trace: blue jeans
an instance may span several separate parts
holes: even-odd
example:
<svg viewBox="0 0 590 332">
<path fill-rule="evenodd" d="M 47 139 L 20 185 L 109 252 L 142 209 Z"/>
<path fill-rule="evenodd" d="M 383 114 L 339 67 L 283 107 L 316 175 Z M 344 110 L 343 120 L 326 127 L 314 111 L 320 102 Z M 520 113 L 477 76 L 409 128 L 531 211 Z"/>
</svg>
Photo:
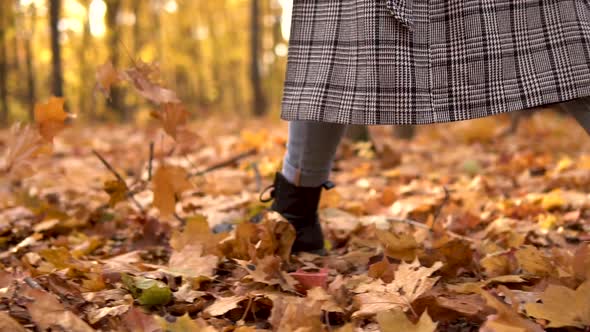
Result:
<svg viewBox="0 0 590 332">
<path fill-rule="evenodd" d="M 289 125 L 289 138 L 287 146 L 287 151 L 283 164 L 282 173 L 288 181 L 297 186 L 306 187 L 317 187 L 326 182 L 329 178 L 337 148 L 348 126 L 339 124 L 303 121 L 291 121 Z M 559 104 L 558 107 L 569 112 L 590 135 L 590 97 Z"/>
</svg>

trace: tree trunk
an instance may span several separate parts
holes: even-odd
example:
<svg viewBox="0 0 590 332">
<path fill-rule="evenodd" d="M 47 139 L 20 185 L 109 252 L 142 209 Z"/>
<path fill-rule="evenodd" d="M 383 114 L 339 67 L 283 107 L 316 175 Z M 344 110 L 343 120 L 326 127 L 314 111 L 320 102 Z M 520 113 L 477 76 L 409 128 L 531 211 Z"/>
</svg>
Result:
<svg viewBox="0 0 590 332">
<path fill-rule="evenodd" d="M 81 3 L 87 10 L 87 14 L 84 19 L 84 23 L 82 39 L 78 50 L 79 64 L 80 87 L 78 107 L 80 113 L 84 112 L 88 118 L 94 120 L 95 116 L 94 110 L 90 109 L 95 102 L 88 102 L 92 95 L 87 91 L 91 90 L 88 83 L 88 77 L 92 77 L 90 71 L 88 64 L 87 54 L 86 50 L 91 46 L 90 18 L 88 14 L 89 0 L 85 0 Z"/>
<path fill-rule="evenodd" d="M 28 112 L 29 120 L 33 122 L 34 116 L 34 110 L 36 98 L 36 93 L 35 72 L 33 62 L 33 53 L 34 53 L 32 41 L 34 34 L 35 34 L 36 8 L 34 4 L 31 4 L 31 11 L 30 15 L 31 23 L 31 28 L 24 41 L 25 45 L 25 59 L 27 74 L 27 90 L 28 108 Z"/>
<path fill-rule="evenodd" d="M 251 0 L 251 43 L 250 47 L 251 51 L 251 71 L 250 75 L 253 94 L 252 110 L 255 115 L 260 116 L 266 113 L 266 104 L 262 88 L 262 83 L 260 67 L 260 56 L 262 45 L 260 18 L 260 0 Z"/>
<path fill-rule="evenodd" d="M 50 18 L 51 45 L 52 53 L 52 70 L 53 76 L 52 93 L 56 96 L 63 96 L 63 76 L 61 56 L 60 34 L 59 31 L 58 26 L 61 8 L 61 0 L 49 0 Z"/>
<path fill-rule="evenodd" d="M 106 0 L 107 8 L 106 22 L 109 30 L 108 41 L 108 45 L 110 49 L 110 53 L 111 61 L 114 67 L 118 68 L 120 64 L 120 58 L 119 45 L 121 33 L 119 26 L 117 22 L 117 17 L 121 7 L 121 0 Z M 119 114 L 120 119 L 127 120 L 127 113 L 124 107 L 122 99 L 122 90 L 118 87 L 112 87 L 109 106 Z"/>
<path fill-rule="evenodd" d="M 6 2 L 1 2 L 0 5 L 0 125 L 5 125 L 8 121 L 9 111 L 8 107 L 7 76 L 8 71 L 7 58 L 6 35 L 5 31 L 7 30 L 8 24 L 7 16 L 8 6 Z"/>
</svg>

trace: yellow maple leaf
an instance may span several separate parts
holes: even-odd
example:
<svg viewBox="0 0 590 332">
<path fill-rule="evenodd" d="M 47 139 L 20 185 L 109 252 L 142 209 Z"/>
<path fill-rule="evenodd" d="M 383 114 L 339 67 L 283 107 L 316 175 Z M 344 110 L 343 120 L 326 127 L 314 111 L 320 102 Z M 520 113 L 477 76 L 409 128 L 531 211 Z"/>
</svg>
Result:
<svg viewBox="0 0 590 332">
<path fill-rule="evenodd" d="M 544 319 L 549 321 L 547 327 L 551 328 L 568 327 L 575 327 L 582 328 L 590 326 L 590 281 L 586 281 L 575 290 L 559 285 L 549 285 L 541 295 L 541 299 L 542 303 L 526 303 L 525 308 L 528 315 L 539 319 Z"/>
<path fill-rule="evenodd" d="M 50 97 L 46 103 L 38 103 L 35 105 L 34 112 L 35 121 L 38 125 L 41 136 L 48 141 L 52 141 L 53 137 L 57 135 L 60 131 L 64 129 L 66 125 L 65 122 L 68 116 L 64 109 L 65 98 L 56 97 Z"/>
<path fill-rule="evenodd" d="M 412 332 L 435 332 L 438 323 L 434 323 L 426 311 L 425 311 L 420 318 L 416 325 L 409 320 L 404 312 L 400 310 L 394 310 L 392 311 L 377 313 L 377 320 L 382 332 L 395 332 L 399 331 Z"/>
<path fill-rule="evenodd" d="M 104 186 L 104 190 L 110 197 L 109 204 L 112 208 L 118 203 L 126 200 L 128 193 L 128 188 L 125 182 L 118 180 L 113 180 L 105 181 Z"/>
<path fill-rule="evenodd" d="M 153 177 L 154 206 L 158 208 L 162 215 L 172 215 L 175 211 L 175 207 L 178 195 L 185 190 L 191 188 L 191 184 L 188 179 L 188 174 L 184 168 L 178 166 L 162 165 L 156 172 Z"/>
</svg>

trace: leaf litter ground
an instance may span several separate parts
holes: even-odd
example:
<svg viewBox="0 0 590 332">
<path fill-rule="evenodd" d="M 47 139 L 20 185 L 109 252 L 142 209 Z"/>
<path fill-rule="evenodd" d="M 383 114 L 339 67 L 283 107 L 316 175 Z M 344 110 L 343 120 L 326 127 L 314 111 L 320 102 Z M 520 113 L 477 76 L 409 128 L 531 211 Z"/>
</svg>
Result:
<svg viewBox="0 0 590 332">
<path fill-rule="evenodd" d="M 323 194 L 320 213 L 330 253 L 325 257 L 289 254 L 294 231 L 278 215 L 264 212 L 268 206 L 258 201 L 258 195 L 280 167 L 287 135 L 286 124 L 267 120 L 233 120 L 214 116 L 189 125 L 191 136 L 178 139 L 175 125 L 162 128 L 115 125 L 75 126 L 59 134 L 64 115 L 52 110 L 55 116 L 38 128 L 54 143 L 49 155 L 32 163 L 28 158 L 42 149 L 41 136 L 21 127 L 19 141 L 7 130 L 0 134 L 7 172 L 25 172 L 27 176 L 5 177 L 0 194 L 0 331 L 379 331 L 542 331 L 546 329 L 581 332 L 590 327 L 590 139 L 571 119 L 547 111 L 528 118 L 514 136 L 500 137 L 507 120 L 503 117 L 421 128 L 413 142 L 393 139 L 389 128 L 372 128 L 372 143 L 342 143 L 333 178 L 338 187 Z"/>
</svg>

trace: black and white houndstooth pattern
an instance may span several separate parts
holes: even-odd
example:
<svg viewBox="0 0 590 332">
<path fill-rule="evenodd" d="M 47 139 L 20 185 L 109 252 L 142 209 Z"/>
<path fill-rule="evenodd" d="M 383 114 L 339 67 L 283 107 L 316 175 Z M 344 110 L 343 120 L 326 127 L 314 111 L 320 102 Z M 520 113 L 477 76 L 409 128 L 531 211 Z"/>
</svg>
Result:
<svg viewBox="0 0 590 332">
<path fill-rule="evenodd" d="M 295 0 L 286 80 L 283 100 L 282 117 L 287 120 L 309 120 L 353 124 L 423 124 L 464 120 L 565 101 L 590 95 L 590 0 Z"/>
</svg>

